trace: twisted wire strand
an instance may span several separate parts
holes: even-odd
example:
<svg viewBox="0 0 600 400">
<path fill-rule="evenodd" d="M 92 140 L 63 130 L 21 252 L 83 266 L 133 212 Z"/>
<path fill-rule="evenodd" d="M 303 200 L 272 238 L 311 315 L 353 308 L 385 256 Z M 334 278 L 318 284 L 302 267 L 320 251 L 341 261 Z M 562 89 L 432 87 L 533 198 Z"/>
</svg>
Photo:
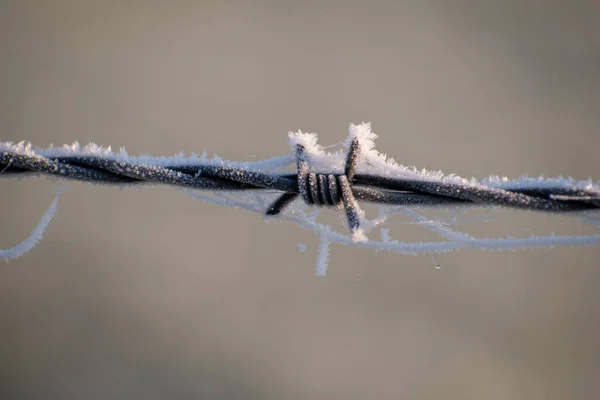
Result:
<svg viewBox="0 0 600 400">
<path fill-rule="evenodd" d="M 434 180 L 381 176 L 355 173 L 361 148 L 358 139 L 354 138 L 350 144 L 343 174 L 313 172 L 308 162 L 308 155 L 303 145 L 297 143 L 295 157 L 297 173 L 268 173 L 245 167 L 202 162 L 182 165 L 158 165 L 151 163 L 127 161 L 121 158 L 98 155 L 71 155 L 48 157 L 31 148 L 0 142 L 0 176 L 13 177 L 25 176 L 35 173 L 82 181 L 115 185 L 161 184 L 212 191 L 231 191 L 262 190 L 283 192 L 264 212 L 268 215 L 280 214 L 296 197 L 301 197 L 306 204 L 321 207 L 334 207 L 345 210 L 349 230 L 354 233 L 359 229 L 361 211 L 358 201 L 405 206 L 498 206 L 526 210 L 556 213 L 600 209 L 600 191 L 594 187 L 583 188 L 574 184 L 570 187 L 549 184 L 545 187 L 527 187 L 501 188 L 452 180 Z"/>
</svg>

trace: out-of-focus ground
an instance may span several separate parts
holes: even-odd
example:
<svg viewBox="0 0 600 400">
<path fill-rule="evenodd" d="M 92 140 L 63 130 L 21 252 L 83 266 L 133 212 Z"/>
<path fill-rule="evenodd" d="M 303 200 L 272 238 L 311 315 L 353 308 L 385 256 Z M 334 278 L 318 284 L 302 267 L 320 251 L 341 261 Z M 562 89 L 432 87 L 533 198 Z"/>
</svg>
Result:
<svg viewBox="0 0 600 400">
<path fill-rule="evenodd" d="M 318 238 L 291 223 L 267 224 L 257 215 L 195 201 L 172 189 L 121 190 L 75 183 L 59 204 L 59 212 L 39 246 L 22 258 L 0 266 L 0 399 L 338 399 L 593 399 L 600 394 L 600 248 L 586 248 L 501 252 L 464 251 L 434 257 L 442 269 L 436 270 L 430 256 L 412 257 L 333 245 L 328 277 L 312 276 Z M 554 2 L 518 1 L 307 2 L 89 1 L 0 1 L 0 140 L 31 140 L 36 146 L 90 141 L 138 153 L 166 154 L 209 151 L 237 161 L 288 154 L 287 131 L 317 131 L 323 145 L 344 140 L 349 122 L 372 121 L 379 149 L 402 163 L 482 178 L 490 174 L 600 177 L 600 3 L 592 1 Z M 0 181 L 0 248 L 12 247 L 28 235 L 52 199 L 56 182 L 34 179 Z M 595 233 L 574 218 L 494 211 L 504 218 L 463 228 L 480 236 Z M 415 225 L 393 225 L 390 232 L 400 240 L 431 240 L 437 238 Z M 298 241 L 308 244 L 306 253 L 295 249 Z"/>
</svg>

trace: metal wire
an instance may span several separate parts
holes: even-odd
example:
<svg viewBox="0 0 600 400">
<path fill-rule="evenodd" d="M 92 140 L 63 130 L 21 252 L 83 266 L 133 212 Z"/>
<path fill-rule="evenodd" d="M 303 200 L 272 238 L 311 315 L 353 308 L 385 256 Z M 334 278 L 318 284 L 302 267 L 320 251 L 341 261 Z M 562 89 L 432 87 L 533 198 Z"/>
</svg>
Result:
<svg viewBox="0 0 600 400">
<path fill-rule="evenodd" d="M 296 145 L 296 174 L 282 173 L 267 173 L 249 168 L 199 162 L 195 164 L 177 165 L 158 165 L 151 163 L 125 161 L 116 157 L 104 157 L 100 155 L 70 155 L 55 157 L 48 157 L 35 150 L 0 142 L 0 176 L 17 177 L 37 173 L 81 181 L 117 185 L 133 185 L 145 183 L 163 184 L 194 189 L 217 191 L 275 190 L 283 193 L 264 212 L 268 215 L 280 214 L 296 197 L 301 197 L 305 203 L 319 207 L 336 207 L 345 210 L 349 228 L 352 233 L 359 228 L 360 201 L 406 206 L 450 206 L 459 205 L 482 206 L 495 206 L 553 213 L 573 212 L 600 208 L 600 190 L 594 187 L 584 188 L 575 184 L 570 187 L 549 184 L 542 187 L 519 187 L 503 189 L 476 183 L 451 180 L 433 180 L 357 174 L 356 169 L 360 148 L 359 140 L 354 137 L 349 148 L 343 174 L 312 172 L 304 145 Z"/>
</svg>

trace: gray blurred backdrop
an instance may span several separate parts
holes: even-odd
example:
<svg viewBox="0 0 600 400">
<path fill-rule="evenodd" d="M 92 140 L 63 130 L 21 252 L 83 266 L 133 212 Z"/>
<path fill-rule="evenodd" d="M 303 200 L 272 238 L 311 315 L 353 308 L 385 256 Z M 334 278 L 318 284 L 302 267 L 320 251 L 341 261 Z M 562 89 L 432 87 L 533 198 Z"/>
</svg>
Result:
<svg viewBox="0 0 600 400">
<path fill-rule="evenodd" d="M 39 246 L 20 259 L 0 265 L 0 399 L 471 399 L 593 399 L 600 393 L 600 249 L 586 248 L 494 253 L 473 250 L 436 256 L 437 271 L 430 256 L 412 257 L 333 245 L 328 277 L 313 277 L 317 237 L 290 223 L 266 224 L 260 216 L 195 201 L 170 188 L 122 190 L 75 183 L 59 204 L 59 212 Z M 319 132 L 322 145 L 344 140 L 350 122 L 372 121 L 379 149 L 401 163 L 481 178 L 491 174 L 600 177 L 600 3 L 593 1 L 452 1 L 358 2 L 280 1 L 266 2 L 1 0 L 0 5 L 0 139 L 29 140 L 39 147 L 81 141 L 126 148 L 131 153 L 171 154 L 209 151 L 234 161 L 288 154 L 287 131 Z M 0 248 L 13 247 L 29 234 L 52 199 L 57 182 L 34 179 L 0 181 Z M 514 212 L 493 212 L 503 219 L 463 227 L 477 236 L 598 233 L 575 219 Z M 394 225 L 391 232 L 400 240 L 438 239 L 416 225 Z M 307 252 L 297 251 L 297 242 L 307 243 Z"/>
</svg>

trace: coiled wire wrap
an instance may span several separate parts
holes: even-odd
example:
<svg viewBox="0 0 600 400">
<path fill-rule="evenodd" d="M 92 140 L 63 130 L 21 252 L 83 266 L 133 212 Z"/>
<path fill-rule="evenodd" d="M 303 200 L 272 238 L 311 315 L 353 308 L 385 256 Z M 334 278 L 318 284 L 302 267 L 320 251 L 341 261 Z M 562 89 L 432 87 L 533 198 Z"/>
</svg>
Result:
<svg viewBox="0 0 600 400">
<path fill-rule="evenodd" d="M 307 205 L 344 207 L 349 229 L 353 234 L 359 229 L 361 211 L 359 205 L 354 196 L 351 183 L 355 173 L 360 148 L 358 139 L 354 138 L 347 155 L 344 173 L 339 175 L 309 172 L 309 168 L 306 151 L 303 145 L 298 144 L 296 153 L 297 165 L 297 180 L 299 194 Z M 298 194 L 283 194 L 267 210 L 268 215 L 278 214 L 287 204 L 296 198 Z"/>
</svg>

